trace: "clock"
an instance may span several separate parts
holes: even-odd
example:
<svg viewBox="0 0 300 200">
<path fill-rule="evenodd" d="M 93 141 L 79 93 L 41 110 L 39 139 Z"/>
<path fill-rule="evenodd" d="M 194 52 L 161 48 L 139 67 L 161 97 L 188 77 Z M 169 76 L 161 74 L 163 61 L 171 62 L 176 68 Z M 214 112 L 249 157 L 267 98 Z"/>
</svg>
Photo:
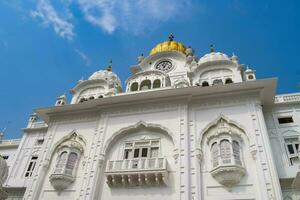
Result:
<svg viewBox="0 0 300 200">
<path fill-rule="evenodd" d="M 171 70 L 172 68 L 173 67 L 171 62 L 166 60 L 164 61 L 162 61 L 157 64 L 155 68 L 158 70 L 165 72 L 167 72 Z"/>
</svg>

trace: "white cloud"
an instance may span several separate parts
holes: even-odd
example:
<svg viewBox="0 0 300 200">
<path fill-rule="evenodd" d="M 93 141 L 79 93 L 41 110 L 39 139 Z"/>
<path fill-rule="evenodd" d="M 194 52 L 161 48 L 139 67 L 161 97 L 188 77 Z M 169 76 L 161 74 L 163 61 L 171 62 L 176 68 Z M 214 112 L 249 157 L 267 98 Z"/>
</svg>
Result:
<svg viewBox="0 0 300 200">
<path fill-rule="evenodd" d="M 57 12 L 56 10 L 51 3 L 47 0 L 39 0 L 35 11 L 31 11 L 30 14 L 35 18 L 40 18 L 45 25 L 47 25 L 51 24 L 52 25 L 54 30 L 60 37 L 65 38 L 71 41 L 75 34 L 73 33 L 74 25 L 70 22 L 67 20 L 71 17 L 71 13 L 66 11 L 63 13 L 66 17 L 60 17 Z"/>
<path fill-rule="evenodd" d="M 114 15 L 113 14 L 113 1 L 105 0 L 78 0 L 81 9 L 83 13 L 86 20 L 92 24 L 100 27 L 105 31 L 109 33 L 111 33 L 115 30 L 117 23 L 116 25 L 116 20 Z"/>
<path fill-rule="evenodd" d="M 91 60 L 90 59 L 86 54 L 79 50 L 79 49 L 76 48 L 74 49 L 75 51 L 84 62 L 87 66 L 91 64 Z"/>
<path fill-rule="evenodd" d="M 112 0 L 78 0 L 78 2 L 86 20 L 92 24 L 102 28 L 105 32 L 109 33 L 113 33 L 116 29 L 120 29 L 135 34 L 139 34 L 157 28 L 161 23 L 169 20 L 174 19 L 174 21 L 184 13 L 189 12 L 189 0 L 182 1 L 180 0 Z"/>
<path fill-rule="evenodd" d="M 175 21 L 190 13 L 191 3 L 192 0 L 115 0 L 67 0 L 53 1 L 52 5 L 49 0 L 38 0 L 38 2 L 36 10 L 31 12 L 31 15 L 36 18 L 40 18 L 46 25 L 51 24 L 58 35 L 64 38 L 71 40 L 75 35 L 74 31 L 73 16 L 70 6 L 72 5 L 78 5 L 80 10 L 83 14 L 85 20 L 89 23 L 100 28 L 105 32 L 111 34 L 117 30 L 124 31 L 131 34 L 137 35 L 151 31 L 162 25 L 162 23 L 169 21 Z M 64 9 L 62 9 L 56 4 L 60 4 Z"/>
</svg>

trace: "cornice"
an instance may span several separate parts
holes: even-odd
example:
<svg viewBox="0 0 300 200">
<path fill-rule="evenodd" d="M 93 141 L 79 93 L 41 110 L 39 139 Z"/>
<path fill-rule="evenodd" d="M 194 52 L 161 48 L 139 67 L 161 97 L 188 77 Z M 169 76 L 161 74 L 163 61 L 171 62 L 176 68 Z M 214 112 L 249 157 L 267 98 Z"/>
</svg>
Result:
<svg viewBox="0 0 300 200">
<path fill-rule="evenodd" d="M 259 93 L 262 104 L 266 106 L 270 106 L 274 105 L 274 101 L 275 91 L 277 80 L 275 77 L 270 79 L 266 79 L 246 82 L 236 83 L 206 87 L 194 86 L 187 87 L 183 88 L 170 88 L 158 90 L 150 90 L 143 92 L 143 91 L 132 93 L 122 93 L 115 96 L 108 97 L 94 100 L 79 104 L 72 104 L 60 106 L 45 108 L 36 109 L 35 111 L 41 119 L 43 119 L 46 123 L 49 121 L 49 117 L 54 115 L 61 114 L 81 112 L 94 112 L 101 109 L 112 108 L 118 106 L 122 106 L 142 104 L 146 104 L 152 102 L 160 103 L 166 101 L 172 101 L 180 99 L 185 99 L 188 101 L 195 99 L 211 97 L 212 98 L 219 96 L 233 94 L 247 94 L 247 91 L 252 94 L 254 90 Z"/>
</svg>

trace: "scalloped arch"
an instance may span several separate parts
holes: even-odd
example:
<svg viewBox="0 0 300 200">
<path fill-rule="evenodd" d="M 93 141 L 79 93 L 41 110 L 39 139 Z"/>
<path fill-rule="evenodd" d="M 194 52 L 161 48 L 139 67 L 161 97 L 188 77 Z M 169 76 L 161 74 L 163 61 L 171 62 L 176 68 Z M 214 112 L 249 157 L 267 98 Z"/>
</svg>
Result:
<svg viewBox="0 0 300 200">
<path fill-rule="evenodd" d="M 133 133 L 144 129 L 151 130 L 159 131 L 160 133 L 164 133 L 171 137 L 172 140 L 174 145 L 177 146 L 177 142 L 174 136 L 171 131 L 167 128 L 158 124 L 148 123 L 147 123 L 143 121 L 139 121 L 139 122 L 133 125 L 128 126 L 119 130 L 112 135 L 106 142 L 106 144 L 103 149 L 103 155 L 106 155 L 107 152 L 112 143 L 118 139 L 119 138 L 127 134 Z"/>
<path fill-rule="evenodd" d="M 211 122 L 201 131 L 199 140 L 198 141 L 198 145 L 200 145 L 201 147 L 203 137 L 205 136 L 208 131 L 212 128 L 216 126 L 220 123 L 221 120 L 223 120 L 230 125 L 234 126 L 240 130 L 248 139 L 250 139 L 246 133 L 245 128 L 240 124 L 234 121 L 229 119 L 225 116 L 222 114 L 220 114 L 218 118 Z"/>
<path fill-rule="evenodd" d="M 80 141 L 80 144 L 83 150 L 85 145 L 86 145 L 86 141 L 85 140 L 82 136 L 77 133 L 76 129 L 75 129 L 73 130 L 67 135 L 63 137 L 57 142 L 55 144 L 50 152 L 50 155 L 48 156 L 49 160 L 51 160 L 54 154 L 59 147 L 64 143 L 68 141 L 73 139 L 74 138 Z"/>
</svg>

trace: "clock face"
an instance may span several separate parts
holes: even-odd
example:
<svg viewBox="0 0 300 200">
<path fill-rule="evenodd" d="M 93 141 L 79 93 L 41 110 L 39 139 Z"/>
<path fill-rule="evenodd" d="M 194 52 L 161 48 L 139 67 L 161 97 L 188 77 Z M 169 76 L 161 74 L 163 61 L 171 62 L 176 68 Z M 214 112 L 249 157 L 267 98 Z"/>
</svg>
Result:
<svg viewBox="0 0 300 200">
<path fill-rule="evenodd" d="M 169 61 L 162 61 L 156 65 L 156 69 L 164 72 L 170 71 L 172 68 L 172 63 Z"/>
</svg>

